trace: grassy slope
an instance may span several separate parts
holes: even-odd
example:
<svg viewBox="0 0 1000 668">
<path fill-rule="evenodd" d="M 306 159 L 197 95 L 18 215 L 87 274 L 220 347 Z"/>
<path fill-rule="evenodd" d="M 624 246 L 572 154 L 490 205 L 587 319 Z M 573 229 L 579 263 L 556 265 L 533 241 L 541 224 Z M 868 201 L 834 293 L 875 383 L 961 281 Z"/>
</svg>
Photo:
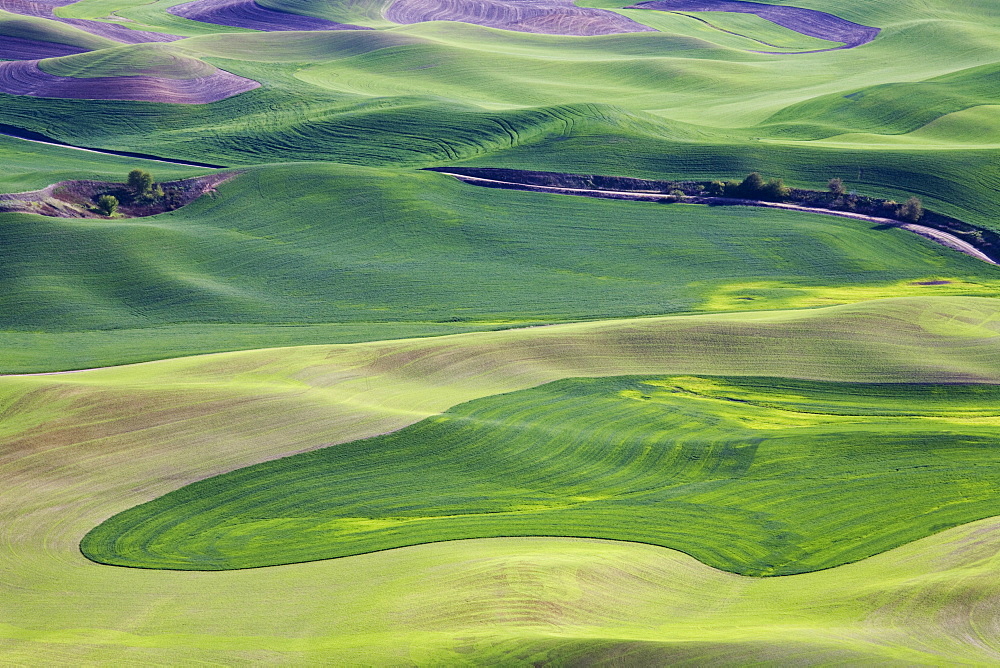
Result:
<svg viewBox="0 0 1000 668">
<path fill-rule="evenodd" d="M 0 11 L 0 36 L 4 35 L 74 46 L 86 49 L 97 49 L 106 48 L 118 45 L 114 41 L 93 35 L 71 26 L 47 19 L 26 16 Z"/>
<path fill-rule="evenodd" d="M 266 88 L 204 109 L 143 105 L 11 100 L 2 113 L 10 121 L 49 129 L 66 138 L 134 149 L 156 133 L 163 151 L 225 164 L 260 160 L 321 159 L 370 164 L 429 164 L 472 158 L 501 162 L 508 147 L 542 145 L 533 157 L 536 168 L 583 161 L 565 135 L 582 142 L 591 137 L 613 149 L 588 158 L 595 171 L 675 173 L 729 154 L 736 158 L 712 175 L 731 176 L 746 163 L 767 162 L 787 179 L 804 185 L 848 165 L 855 169 L 842 175 L 859 187 L 897 196 L 923 194 L 934 204 L 950 200 L 955 211 L 983 223 L 990 220 L 979 200 L 989 191 L 980 173 L 995 181 L 995 148 L 968 158 L 969 135 L 956 135 L 950 148 L 940 137 L 861 159 L 855 153 L 810 143 L 857 130 L 893 133 L 911 130 L 957 109 L 935 104 L 917 118 L 901 106 L 897 114 L 867 116 L 842 96 L 906 82 L 929 80 L 965 71 L 949 88 L 949 95 L 978 104 L 977 90 L 989 82 L 993 64 L 998 23 L 992 13 L 979 16 L 941 9 L 929 20 L 912 20 L 912 8 L 904 4 L 891 17 L 883 2 L 870 10 L 871 21 L 887 27 L 884 36 L 864 49 L 790 57 L 755 54 L 682 24 L 673 32 L 580 39 L 516 34 L 457 24 L 425 24 L 369 34 L 326 34 L 311 55 L 298 46 L 299 62 L 282 62 L 283 43 L 301 39 L 296 35 L 203 36 L 180 44 L 230 70 L 265 82 Z M 913 165 L 890 194 L 882 171 L 902 165 Z M 639 146 L 659 156 L 654 164 L 632 164 L 628 158 Z M 767 120 L 803 105 L 811 109 L 808 116 L 773 122 Z M 358 53 L 358 40 L 369 40 L 380 50 Z M 585 106 L 612 97 L 618 108 Z M 406 43 L 386 47 L 386 35 L 400 36 Z"/>
<path fill-rule="evenodd" d="M 477 328 L 519 323 L 686 312 L 811 307 L 889 296 L 960 294 L 982 296 L 997 294 L 999 270 L 898 229 L 874 230 L 870 224 L 825 216 L 766 210 L 624 202 L 476 188 L 438 174 L 311 165 L 258 168 L 222 186 L 218 198 L 205 198 L 179 211 L 151 218 L 115 221 L 43 218 L 19 214 L 0 215 L 0 254 L 6 253 L 0 329 L 10 332 L 43 331 L 131 330 L 178 325 L 351 324 L 356 336 L 365 323 L 432 323 L 426 333 L 448 332 L 449 322 L 460 321 Z M 53 359 L 40 347 L 33 363 L 23 350 L 0 356 L 2 368 L 43 370 L 142 359 L 142 348 L 157 356 L 291 342 L 329 342 L 330 328 L 301 331 L 302 339 L 262 331 L 250 339 L 226 341 L 239 328 L 217 328 L 215 341 L 189 339 L 190 326 L 150 331 L 155 340 L 132 350 L 110 351 L 116 332 L 72 339 L 89 346 L 67 350 Z M 918 285 L 936 279 L 953 280 L 947 285 Z M 371 338 L 386 338 L 374 324 Z"/>
<path fill-rule="evenodd" d="M 130 169 L 139 168 L 151 171 L 159 182 L 189 177 L 207 173 L 204 169 L 186 167 L 155 161 L 104 155 L 57 146 L 34 143 L 0 135 L 0 156 L 4 169 L 0 171 L 0 192 L 13 193 L 39 189 L 59 181 L 74 179 L 113 181 L 123 181 Z"/>
<path fill-rule="evenodd" d="M 41 60 L 38 66 L 45 72 L 58 76 L 84 78 L 129 76 L 153 76 L 171 79 L 192 79 L 208 76 L 217 71 L 213 66 L 179 52 L 164 44 L 140 44 L 99 50 L 86 53 Z"/>
<path fill-rule="evenodd" d="M 411 338 L 503 329 L 511 325 L 504 323 L 421 322 L 396 322 L 331 323 L 287 325 L 279 324 L 189 324 L 157 326 L 148 328 L 51 332 L 25 331 L 0 331 L 0 372 L 12 374 L 75 370 L 218 352 L 282 346 L 346 343 Z"/>
<path fill-rule="evenodd" d="M 392 0 L 346 0 L 338 3 L 316 2 L 316 0 L 263 0 L 260 4 L 265 7 L 281 11 L 323 18 L 338 22 L 380 28 L 392 27 L 396 25 L 384 19 L 383 12 L 392 4 Z"/>
<path fill-rule="evenodd" d="M 191 0 L 155 0 L 151 3 L 147 0 L 82 0 L 54 10 L 57 16 L 67 18 L 99 20 L 120 25 L 135 30 L 149 31 L 186 36 L 191 36 L 220 33 L 248 33 L 257 32 L 244 29 L 198 22 L 179 17 L 165 12 L 168 8 Z"/>
<path fill-rule="evenodd" d="M 574 379 L 463 404 L 395 433 L 270 462 L 199 482 L 111 518 L 86 535 L 80 546 L 86 556 L 101 563 L 146 568 L 222 570 L 313 561 L 435 541 L 504 536 L 575 536 L 643 542 L 681 550 L 711 566 L 744 575 L 768 576 L 810 572 L 862 559 L 947 528 L 1000 513 L 992 445 L 1000 432 L 1000 392 L 995 385 L 835 384 L 777 379 L 627 376 L 602 379 Z"/>
<path fill-rule="evenodd" d="M 0 463 L 5 483 L 0 495 L 12 518 L 0 527 L 3 608 L 0 623 L 7 659 L 34 662 L 232 660 L 357 663 L 556 660 L 595 654 L 651 661 L 746 661 L 746 657 L 922 663 L 950 660 L 991 661 L 988 600 L 997 583 L 993 521 L 959 528 L 857 564 L 813 574 L 760 581 L 722 574 L 658 547 L 552 539 L 448 543 L 282 568 L 220 573 L 186 573 L 107 568 L 88 561 L 78 552 L 78 541 L 91 527 L 110 515 L 204 477 L 271 458 L 403 427 L 462 401 L 569 377 L 647 373 L 780 374 L 839 381 L 1000 381 L 995 348 L 999 318 L 994 300 L 952 298 L 884 301 L 814 311 L 650 319 L 616 323 L 592 323 L 411 341 L 244 352 L 57 376 L 0 379 L 9 455 Z"/>
</svg>

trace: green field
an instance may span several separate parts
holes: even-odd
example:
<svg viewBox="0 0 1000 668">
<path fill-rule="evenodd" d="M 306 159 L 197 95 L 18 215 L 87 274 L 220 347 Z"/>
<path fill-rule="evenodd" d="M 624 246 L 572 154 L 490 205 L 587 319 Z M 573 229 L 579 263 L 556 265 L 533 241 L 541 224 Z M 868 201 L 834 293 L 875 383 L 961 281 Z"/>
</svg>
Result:
<svg viewBox="0 0 1000 668">
<path fill-rule="evenodd" d="M 264 32 L 186 20 L 166 11 L 181 0 L 83 0 L 54 9 L 56 16 L 181 37 L 166 43 L 125 44 L 52 19 L 0 12 L 0 35 L 89 50 L 40 61 L 41 78 L 149 78 L 149 91 L 196 85 L 218 69 L 258 81 L 257 89 L 204 105 L 59 98 L 51 80 L 38 96 L 0 94 L 0 132 L 32 131 L 72 145 L 239 168 L 242 173 L 184 208 L 145 218 L 62 218 L 0 212 L 0 663 L 15 665 L 992 665 L 1000 661 L 996 609 L 1000 515 L 994 447 L 1000 423 L 1000 269 L 893 226 L 794 211 L 611 200 L 475 187 L 421 168 L 462 165 L 662 179 L 740 179 L 753 170 L 814 191 L 840 176 L 851 192 L 901 201 L 917 195 L 928 209 L 997 232 L 1000 182 L 1000 11 L 988 0 L 767 0 L 822 11 L 882 30 L 862 48 L 799 54 L 836 45 L 742 13 L 637 11 L 616 0 L 580 0 L 655 28 L 652 32 L 587 37 L 521 33 L 449 21 L 397 25 L 384 18 L 388 0 L 260 0 L 259 7 L 371 27 L 364 31 Z M 165 182 L 211 171 L 0 136 L 0 193 L 26 192 L 67 180 L 121 181 L 136 167 Z"/>
<path fill-rule="evenodd" d="M 437 164 L 469 159 L 501 163 L 534 146 L 531 167 L 674 176 L 733 176 L 760 166 L 802 185 L 817 185 L 836 172 L 859 188 L 899 197 L 912 192 L 989 225 L 988 207 L 974 201 L 996 178 L 996 144 L 971 128 L 954 130 L 950 135 L 869 149 L 869 142 L 841 138 L 859 132 L 888 137 L 910 134 L 944 116 L 992 103 L 996 36 L 1000 21 L 990 8 L 879 2 L 840 10 L 844 17 L 883 27 L 883 36 L 863 49 L 785 57 L 752 53 L 759 45 L 676 14 L 625 10 L 667 21 L 663 32 L 588 38 L 528 35 L 459 24 L 422 24 L 364 32 L 226 34 L 221 27 L 195 23 L 215 33 L 177 42 L 174 46 L 243 76 L 260 79 L 265 88 L 202 108 L 136 103 L 10 99 L 0 121 L 48 129 L 64 140 L 137 150 L 153 135 L 162 149 L 175 156 L 223 164 L 249 164 L 279 160 L 328 160 L 358 164 Z M 720 15 L 718 22 L 760 23 L 758 27 L 730 25 L 774 42 L 776 27 L 753 17 Z M 107 2 L 87 13 L 88 0 L 59 10 L 65 16 L 107 16 Z M 597 139 L 605 150 L 573 150 L 589 137 Z M 158 2 L 143 10 L 169 18 Z M 983 151 L 969 157 L 970 143 Z M 371 10 L 356 5 L 347 13 Z"/>
<path fill-rule="evenodd" d="M 66 77 L 87 78 L 150 75 L 171 79 L 192 79 L 211 75 L 216 70 L 211 65 L 178 52 L 163 44 L 140 44 L 107 49 L 103 49 L 91 52 L 42 60 L 39 65 L 42 70 L 53 75 Z"/>
<path fill-rule="evenodd" d="M 0 258 L 11 273 L 0 307 L 0 369 L 10 372 L 61 370 L 239 348 L 378 339 L 561 321 L 687 312 L 805 308 L 894 296 L 994 296 L 1000 289 L 1000 270 L 898 229 L 881 229 L 860 221 L 774 210 L 624 202 L 476 188 L 439 174 L 311 164 L 255 168 L 220 187 L 218 195 L 159 217 L 117 221 L 45 218 L 23 214 L 0 214 Z M 36 331 L 33 355 L 21 345 Z"/>
<path fill-rule="evenodd" d="M 506 536 L 578 536 L 648 543 L 681 550 L 716 568 L 753 576 L 786 575 L 833 567 L 870 556 L 955 525 L 1000 513 L 993 449 L 1000 427 L 1000 390 L 990 385 L 832 384 L 762 378 L 680 377 L 569 380 L 465 404 L 392 434 L 255 466 L 191 485 L 108 520 L 83 538 L 82 553 L 98 562 L 132 567 L 209 570 L 255 567 L 339 557 L 435 541 Z"/>
<path fill-rule="evenodd" d="M 0 633 L 11 661 L 140 659 L 148 662 L 266 660 L 350 663 L 498 662 L 524 655 L 557 662 L 575 656 L 626 656 L 654 661 L 828 660 L 935 664 L 940 656 L 973 663 L 989 662 L 988 632 L 967 630 L 990 622 L 990 608 L 976 602 L 996 590 L 994 520 L 961 526 L 856 563 L 805 575 L 759 579 L 722 573 L 668 549 L 631 543 L 539 538 L 456 541 L 283 567 L 207 573 L 115 568 L 92 563 L 79 553 L 79 539 L 105 519 L 185 485 L 242 466 L 400 429 L 465 402 L 531 388 L 563 378 L 633 375 L 785 375 L 830 382 L 1000 383 L 996 345 L 1000 312 L 991 298 L 885 300 L 816 310 L 675 317 L 589 323 L 404 341 L 227 353 L 72 374 L 0 378 L 5 416 L 4 503 L 13 518 L 0 528 L 6 606 Z"/>
</svg>

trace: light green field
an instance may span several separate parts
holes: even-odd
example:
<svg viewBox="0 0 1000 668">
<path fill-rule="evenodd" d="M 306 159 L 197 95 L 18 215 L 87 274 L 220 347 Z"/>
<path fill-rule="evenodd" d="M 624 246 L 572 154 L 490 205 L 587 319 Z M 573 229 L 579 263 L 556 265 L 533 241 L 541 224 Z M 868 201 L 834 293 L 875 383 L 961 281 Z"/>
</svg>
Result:
<svg viewBox="0 0 1000 668">
<path fill-rule="evenodd" d="M 39 64 L 39 68 L 51 75 L 82 78 L 128 76 L 154 76 L 171 79 L 191 79 L 208 76 L 217 70 L 209 64 L 178 52 L 165 44 L 137 44 L 42 60 Z"/>
<path fill-rule="evenodd" d="M 6 377 L 0 383 L 6 414 L 20 416 L 4 436 L 11 455 L 3 463 L 3 500 L 13 519 L 2 526 L 5 655 L 11 661 L 255 661 L 363 663 L 498 662 L 608 656 L 648 662 L 786 660 L 916 663 L 989 662 L 993 652 L 988 601 L 996 585 L 994 520 L 956 528 L 854 564 L 806 575 L 758 579 L 722 573 L 663 548 L 624 543 L 548 538 L 449 542 L 300 565 L 215 573 L 111 568 L 85 560 L 77 547 L 86 531 L 111 515 L 206 476 L 312 448 L 398 429 L 464 401 L 571 377 L 634 374 L 781 374 L 829 381 L 1000 382 L 995 345 L 1000 311 L 990 299 L 949 298 L 882 301 L 810 311 L 684 317 L 581 324 L 420 340 L 241 352 L 56 376 Z"/>
<path fill-rule="evenodd" d="M 0 349 L 4 373 L 32 373 L 86 369 L 117 364 L 128 364 L 164 358 L 267 347 L 360 342 L 444 335 L 477 331 L 506 329 L 517 325 L 500 322 L 469 323 L 459 322 L 363 322 L 284 325 L 255 324 L 245 325 L 217 324 L 194 324 L 166 325 L 143 329 L 124 329 L 57 332 L 11 331 L 0 332 Z"/>
<path fill-rule="evenodd" d="M 822 141 L 822 145 L 843 147 L 862 146 L 874 150 L 885 147 L 913 145 L 949 147 L 957 141 L 966 141 L 971 148 L 994 148 L 1000 144 L 997 119 L 1000 108 L 995 105 L 983 104 L 944 115 L 913 131 L 901 134 L 885 135 L 866 133 L 851 133 L 835 136 Z"/>
</svg>

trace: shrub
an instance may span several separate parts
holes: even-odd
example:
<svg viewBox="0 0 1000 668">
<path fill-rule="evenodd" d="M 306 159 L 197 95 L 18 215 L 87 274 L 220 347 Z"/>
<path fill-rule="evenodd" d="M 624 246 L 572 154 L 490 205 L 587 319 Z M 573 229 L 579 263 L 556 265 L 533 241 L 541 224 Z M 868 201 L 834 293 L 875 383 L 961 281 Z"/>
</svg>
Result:
<svg viewBox="0 0 1000 668">
<path fill-rule="evenodd" d="M 683 202 L 686 198 L 685 194 L 682 190 L 676 189 L 670 190 L 669 197 L 675 202 Z"/>
<path fill-rule="evenodd" d="M 723 194 L 725 197 L 736 198 L 743 196 L 740 183 L 735 181 L 728 181 L 723 184 Z"/>
<path fill-rule="evenodd" d="M 836 177 L 830 179 L 828 183 L 828 188 L 830 193 L 837 196 L 842 196 L 847 192 L 842 180 L 842 179 Z"/>
<path fill-rule="evenodd" d="M 128 177 L 127 184 L 134 194 L 136 198 L 141 199 L 150 197 L 153 193 L 153 176 L 148 172 L 140 169 L 136 169 L 129 172 Z"/>
<path fill-rule="evenodd" d="M 740 183 L 739 188 L 742 195 L 746 197 L 752 197 L 758 195 L 765 186 L 765 182 L 758 172 L 752 172 Z"/>
<path fill-rule="evenodd" d="M 107 216 L 111 216 L 115 214 L 119 205 L 119 200 L 115 197 L 111 195 L 101 195 L 97 201 L 97 209 L 100 214 Z"/>
<path fill-rule="evenodd" d="M 782 179 L 772 179 L 762 186 L 758 192 L 758 196 L 763 200 L 776 201 L 780 201 L 786 199 L 790 193 L 790 188 L 784 185 Z"/>
<path fill-rule="evenodd" d="M 921 200 L 915 197 L 911 197 L 899 207 L 897 216 L 902 220 L 913 222 L 919 221 L 923 216 L 924 211 Z"/>
<path fill-rule="evenodd" d="M 713 181 L 705 188 L 704 193 L 709 196 L 722 197 L 725 193 L 725 184 L 720 181 Z"/>
</svg>

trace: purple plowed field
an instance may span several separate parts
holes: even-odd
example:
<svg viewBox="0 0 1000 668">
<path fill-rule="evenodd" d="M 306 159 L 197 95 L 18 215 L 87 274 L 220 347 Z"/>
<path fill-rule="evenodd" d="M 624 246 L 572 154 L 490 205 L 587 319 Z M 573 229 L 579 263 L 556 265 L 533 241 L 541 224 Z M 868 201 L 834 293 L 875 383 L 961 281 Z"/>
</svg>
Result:
<svg viewBox="0 0 1000 668">
<path fill-rule="evenodd" d="M 576 7 L 572 0 L 395 0 L 385 13 L 385 19 L 400 24 L 411 24 L 429 21 L 455 21 L 508 30 L 532 33 L 585 36 L 655 31 L 622 15 L 602 9 Z"/>
<path fill-rule="evenodd" d="M 209 76 L 192 79 L 172 79 L 149 76 L 133 76 L 82 78 L 55 76 L 42 71 L 37 65 L 38 60 L 0 63 L 0 93 L 38 97 L 105 100 L 121 100 L 192 104 L 201 104 L 219 101 L 259 87 L 260 83 L 220 70 Z"/>
<path fill-rule="evenodd" d="M 183 38 L 179 36 L 155 32 L 132 30 L 122 26 L 98 21 L 81 19 L 68 19 L 57 17 L 52 13 L 56 8 L 73 3 L 77 0 L 55 0 L 46 2 L 27 0 L 0 0 L 0 9 L 12 13 L 49 19 L 73 26 L 89 33 L 125 44 L 175 41 Z M 0 36 L 0 40 L 8 39 Z"/>
<path fill-rule="evenodd" d="M 173 35 L 163 33 L 129 29 L 120 25 L 91 20 L 79 19 L 67 19 L 55 17 L 47 17 L 78 28 L 92 34 L 119 42 L 123 44 L 132 44 L 156 42 L 169 42 L 183 39 L 183 36 Z"/>
<path fill-rule="evenodd" d="M 46 18 L 54 18 L 53 10 L 60 7 L 70 4 L 76 0 L 54 0 L 50 2 L 26 0 L 0 0 L 0 9 L 11 13 Z"/>
<path fill-rule="evenodd" d="M 85 52 L 84 48 L 50 42 L 0 35 L 0 60 L 31 60 L 70 55 Z"/>
<path fill-rule="evenodd" d="M 631 9 L 645 9 L 665 11 L 713 11 L 743 13 L 750 13 L 805 35 L 830 41 L 843 43 L 843 46 L 816 51 L 829 51 L 856 47 L 873 41 L 880 32 L 879 28 L 861 25 L 821 11 L 796 7 L 772 5 L 740 0 L 653 0 L 638 3 L 629 7 Z"/>
<path fill-rule="evenodd" d="M 354 25 L 338 23 L 324 19 L 278 11 L 263 7 L 252 0 L 195 0 L 195 1 L 167 8 L 167 12 L 186 19 L 218 25 L 251 29 L 263 31 L 308 31 L 331 30 L 367 30 L 371 28 Z"/>
</svg>

